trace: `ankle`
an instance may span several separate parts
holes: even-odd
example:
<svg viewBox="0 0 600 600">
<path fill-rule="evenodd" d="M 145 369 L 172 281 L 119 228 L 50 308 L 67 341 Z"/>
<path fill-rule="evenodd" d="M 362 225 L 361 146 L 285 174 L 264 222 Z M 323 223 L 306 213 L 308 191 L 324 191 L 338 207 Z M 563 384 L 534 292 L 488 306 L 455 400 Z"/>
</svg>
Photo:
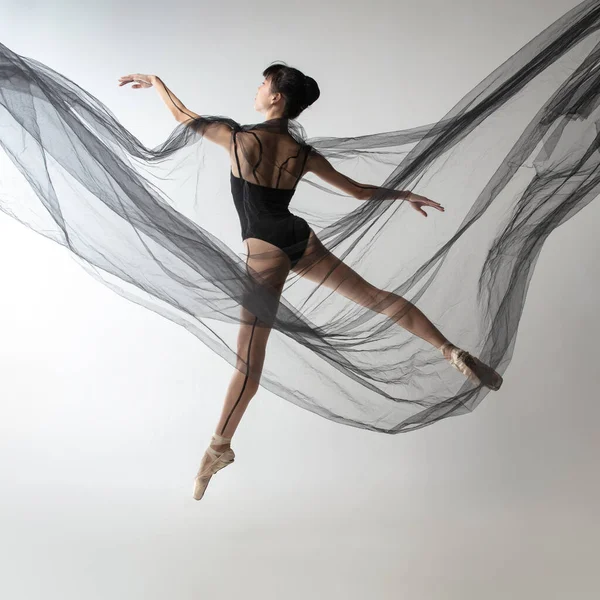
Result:
<svg viewBox="0 0 600 600">
<path fill-rule="evenodd" d="M 230 443 L 220 444 L 215 444 L 213 441 L 210 445 L 210 447 L 219 452 L 226 450 L 230 448 Z"/>
<path fill-rule="evenodd" d="M 210 444 L 212 447 L 217 448 L 225 447 L 225 448 L 229 447 L 232 439 L 233 438 L 224 436 L 215 432 L 212 436 Z"/>
<path fill-rule="evenodd" d="M 450 359 L 452 350 L 457 347 L 455 345 L 449 342 L 445 342 L 443 345 L 438 348 L 440 350 L 443 355 L 445 359 Z"/>
</svg>

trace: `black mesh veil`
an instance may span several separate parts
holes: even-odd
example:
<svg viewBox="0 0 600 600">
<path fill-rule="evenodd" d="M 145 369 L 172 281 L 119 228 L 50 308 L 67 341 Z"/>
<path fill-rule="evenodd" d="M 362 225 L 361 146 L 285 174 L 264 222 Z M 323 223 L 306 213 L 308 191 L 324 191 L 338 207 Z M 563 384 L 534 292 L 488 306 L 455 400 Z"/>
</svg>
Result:
<svg viewBox="0 0 600 600">
<path fill-rule="evenodd" d="M 307 222 L 324 247 L 377 288 L 400 295 L 418 306 L 449 339 L 504 374 L 510 361 L 528 287 L 538 255 L 548 235 L 600 194 L 600 2 L 587 0 L 568 12 L 497 68 L 437 122 L 407 129 L 357 136 L 308 138 L 299 121 L 275 119 L 245 126 L 226 116 L 206 115 L 179 123 L 163 143 L 151 149 L 142 144 L 99 100 L 48 66 L 17 54 L 0 44 L 0 193 L 0 209 L 32 229 L 65 246 L 87 272 L 118 293 L 183 326 L 233 366 L 254 376 L 236 342 L 241 323 L 271 329 L 259 385 L 289 401 L 335 422 L 385 433 L 406 432 L 474 409 L 489 390 L 468 381 L 432 345 L 397 324 L 380 310 L 352 300 L 340 290 L 291 270 L 282 287 L 275 285 L 283 251 L 266 251 L 243 257 L 223 232 L 223 219 L 235 217 L 229 184 L 241 186 L 245 200 L 259 189 L 273 188 L 290 201 L 289 211 Z M 322 156 L 346 174 L 375 188 L 369 200 L 358 201 L 303 170 L 310 152 Z M 228 185 L 212 189 L 203 177 L 215 145 L 207 140 L 208 129 L 229 127 L 231 169 Z M 426 220 L 401 199 L 390 199 L 389 190 L 410 190 L 444 204 L 445 214 L 430 210 Z M 186 202 L 184 183 L 193 184 L 193 202 Z M 290 234 L 290 247 L 300 243 Z"/>
</svg>

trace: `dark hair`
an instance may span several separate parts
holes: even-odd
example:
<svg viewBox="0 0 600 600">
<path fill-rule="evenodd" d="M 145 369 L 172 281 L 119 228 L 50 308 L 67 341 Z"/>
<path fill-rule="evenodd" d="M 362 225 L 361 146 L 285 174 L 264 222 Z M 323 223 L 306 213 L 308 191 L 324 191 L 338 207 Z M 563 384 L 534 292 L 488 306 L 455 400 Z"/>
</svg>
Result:
<svg viewBox="0 0 600 600">
<path fill-rule="evenodd" d="M 288 66 L 283 63 L 277 63 L 269 66 L 263 71 L 263 77 L 270 77 L 271 91 L 275 93 L 278 92 L 282 94 L 285 100 L 284 117 L 295 119 L 309 106 L 313 104 L 320 96 L 320 91 L 316 81 L 311 77 L 304 75 L 300 70 Z"/>
</svg>

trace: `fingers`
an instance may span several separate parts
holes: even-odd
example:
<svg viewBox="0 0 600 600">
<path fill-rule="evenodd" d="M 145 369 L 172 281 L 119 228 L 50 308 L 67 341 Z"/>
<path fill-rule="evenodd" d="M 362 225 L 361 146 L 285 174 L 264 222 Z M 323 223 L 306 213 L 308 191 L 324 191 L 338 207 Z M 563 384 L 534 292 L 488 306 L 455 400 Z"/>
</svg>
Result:
<svg viewBox="0 0 600 600">
<path fill-rule="evenodd" d="M 431 200 L 428 198 L 424 196 L 415 194 L 413 202 L 417 202 L 421 205 L 425 205 L 433 207 L 443 211 L 444 210 L 442 206 L 438 202 Z"/>
<path fill-rule="evenodd" d="M 424 199 L 427 205 L 435 207 L 441 207 L 441 204 L 432 200 L 426 199 L 426 198 Z"/>
<path fill-rule="evenodd" d="M 412 203 L 411 202 L 411 207 L 418 212 L 426 217 L 428 216 L 422 209 L 418 204 Z"/>
<path fill-rule="evenodd" d="M 439 203 L 432 201 L 426 200 L 422 200 L 424 201 L 419 201 L 419 205 L 430 206 L 439 210 L 442 212 L 446 211 L 445 210 Z"/>
<path fill-rule="evenodd" d="M 429 205 L 431 204 L 421 201 L 417 203 L 414 202 L 410 205 L 421 214 L 426 217 L 429 215 L 423 210 L 421 206 L 432 206 L 433 208 L 437 208 L 442 212 L 446 211 L 445 210 L 444 208 L 440 206 L 436 206 L 434 202 L 434 205 Z"/>
<path fill-rule="evenodd" d="M 437 209 L 443 212 L 445 209 L 437 202 L 427 199 L 426 198 L 426 202 L 423 203 L 425 204 L 432 207 Z"/>
<path fill-rule="evenodd" d="M 138 88 L 146 86 L 150 87 L 150 82 L 146 80 L 148 76 L 142 74 L 136 73 L 126 75 L 119 78 L 119 86 L 134 82 L 137 85 L 131 86 L 134 88 Z"/>
</svg>

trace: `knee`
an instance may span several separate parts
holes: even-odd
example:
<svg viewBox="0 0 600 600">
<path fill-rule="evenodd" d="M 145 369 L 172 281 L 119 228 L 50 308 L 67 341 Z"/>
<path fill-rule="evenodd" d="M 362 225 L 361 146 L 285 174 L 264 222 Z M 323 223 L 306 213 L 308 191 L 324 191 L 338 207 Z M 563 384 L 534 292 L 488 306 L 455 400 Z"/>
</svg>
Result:
<svg viewBox="0 0 600 600">
<path fill-rule="evenodd" d="M 400 314 L 405 314 L 414 305 L 401 296 L 389 291 L 380 289 L 375 289 L 371 295 L 372 303 L 371 307 L 378 312 L 386 314 L 390 316 Z"/>
<path fill-rule="evenodd" d="M 262 371 L 266 354 L 263 348 L 253 348 L 249 354 L 248 350 L 248 346 L 238 348 L 237 354 L 236 369 L 242 374 L 248 376 L 249 380 L 259 382 Z"/>
<path fill-rule="evenodd" d="M 394 294 L 388 291 L 376 287 L 370 284 L 368 284 L 364 292 L 363 304 L 371 309 L 382 313 L 390 304 L 394 302 Z"/>
<path fill-rule="evenodd" d="M 262 372 L 262 365 L 257 367 L 252 365 L 248 366 L 246 362 L 240 359 L 239 358 L 236 364 L 238 382 L 236 386 L 242 385 L 244 390 L 245 395 L 253 396 L 258 390 Z"/>
<path fill-rule="evenodd" d="M 368 308 L 373 308 L 379 299 L 382 291 L 377 288 L 368 282 L 361 278 L 348 278 L 340 284 L 336 290 L 346 297 L 359 304 Z"/>
</svg>

